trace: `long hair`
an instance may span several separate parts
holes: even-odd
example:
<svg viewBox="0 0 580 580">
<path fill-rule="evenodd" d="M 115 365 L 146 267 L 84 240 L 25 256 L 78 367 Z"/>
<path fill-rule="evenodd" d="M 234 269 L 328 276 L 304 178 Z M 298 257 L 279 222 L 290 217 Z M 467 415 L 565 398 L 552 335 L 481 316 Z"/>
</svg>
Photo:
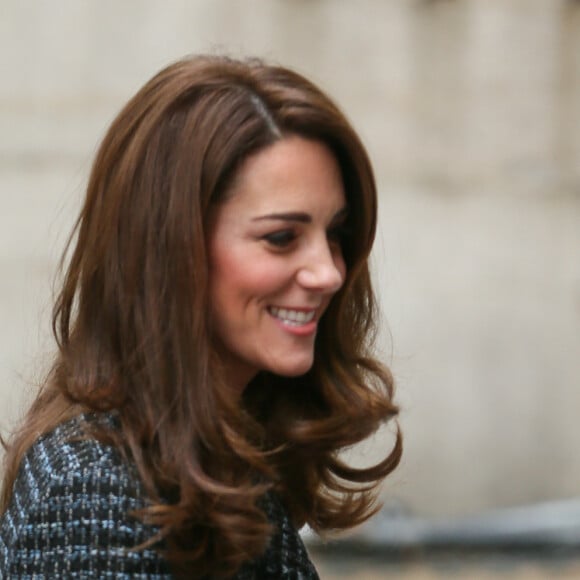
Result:
<svg viewBox="0 0 580 580">
<path fill-rule="evenodd" d="M 69 242 L 68 262 L 53 313 L 53 329 L 59 349 L 55 362 L 20 431 L 13 438 L 6 455 L 2 509 L 6 509 L 21 458 L 36 438 L 67 418 L 83 412 L 115 412 L 119 431 L 96 434 L 115 445 L 136 467 L 152 502 L 136 516 L 159 527 L 165 553 L 175 570 L 188 570 L 200 574 L 230 574 L 263 551 L 271 531 L 259 502 L 266 489 L 273 487 L 283 498 L 296 525 L 307 523 L 317 531 L 344 529 L 364 521 L 376 511 L 376 486 L 396 467 L 401 455 L 401 433 L 380 463 L 360 470 L 343 463 L 338 452 L 370 436 L 380 425 L 397 414 L 391 374 L 372 354 L 377 311 L 367 261 L 375 234 L 377 214 L 375 181 L 367 154 L 355 131 L 334 103 L 312 83 L 293 71 L 255 61 L 202 56 L 184 59 L 159 72 L 128 103 L 113 122 L 98 151 L 88 183 L 85 202 Z M 339 162 L 350 212 L 342 252 L 347 266 L 346 280 L 319 323 L 313 368 L 302 377 L 286 378 L 262 372 L 248 385 L 241 400 L 233 400 L 212 343 L 208 288 L 207 217 L 211 207 L 223 200 L 233 176 L 246 158 L 291 134 L 317 140 L 327 145 Z"/>
</svg>

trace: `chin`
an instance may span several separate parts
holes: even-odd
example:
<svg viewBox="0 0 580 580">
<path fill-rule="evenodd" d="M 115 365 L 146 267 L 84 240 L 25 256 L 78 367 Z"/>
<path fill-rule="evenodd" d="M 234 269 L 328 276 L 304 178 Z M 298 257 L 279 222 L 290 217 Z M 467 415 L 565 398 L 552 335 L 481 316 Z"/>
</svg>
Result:
<svg viewBox="0 0 580 580">
<path fill-rule="evenodd" d="M 278 375 L 290 378 L 293 377 L 297 377 L 305 374 L 312 368 L 313 364 L 313 360 L 309 360 L 299 364 L 289 365 L 280 366 L 276 368 L 273 368 L 271 372 Z"/>
</svg>

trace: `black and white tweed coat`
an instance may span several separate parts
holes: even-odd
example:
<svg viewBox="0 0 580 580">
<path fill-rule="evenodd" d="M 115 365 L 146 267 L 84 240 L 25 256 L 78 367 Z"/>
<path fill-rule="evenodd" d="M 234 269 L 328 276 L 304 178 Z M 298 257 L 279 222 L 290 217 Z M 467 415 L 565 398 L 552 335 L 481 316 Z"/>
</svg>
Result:
<svg viewBox="0 0 580 580">
<path fill-rule="evenodd" d="M 124 462 L 116 449 L 91 439 L 80 439 L 82 432 L 81 421 L 92 420 L 87 416 L 81 416 L 59 426 L 53 431 L 39 438 L 22 461 L 9 507 L 0 521 L 0 578 L 40 579 L 45 578 L 168 579 L 172 578 L 166 561 L 152 548 L 134 552 L 129 549 L 146 541 L 156 530 L 129 516 L 132 510 L 141 508 L 147 503 L 144 489 L 133 467 Z M 279 499 L 271 493 L 266 498 L 266 513 L 277 529 L 264 555 L 258 560 L 243 567 L 235 580 L 264 579 L 310 580 L 318 578 L 301 539 Z"/>
</svg>

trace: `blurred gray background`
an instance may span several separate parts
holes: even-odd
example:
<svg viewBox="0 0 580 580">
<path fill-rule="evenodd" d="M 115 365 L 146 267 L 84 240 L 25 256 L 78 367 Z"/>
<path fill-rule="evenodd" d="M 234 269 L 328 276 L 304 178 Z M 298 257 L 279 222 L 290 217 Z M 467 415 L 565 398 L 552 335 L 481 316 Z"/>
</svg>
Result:
<svg viewBox="0 0 580 580">
<path fill-rule="evenodd" d="M 396 376 L 406 450 L 401 467 L 383 486 L 386 505 L 402 505 L 421 518 L 466 517 L 489 510 L 578 498 L 580 490 L 580 81 L 580 0 L 103 0 L 0 0 L 0 426 L 5 433 L 17 420 L 51 360 L 53 348 L 49 330 L 52 284 L 57 262 L 80 201 L 93 154 L 110 121 L 123 104 L 154 72 L 185 54 L 203 52 L 256 55 L 293 67 L 315 80 L 334 97 L 358 129 L 374 161 L 380 194 L 380 228 L 372 264 L 384 315 L 381 353 Z M 368 462 L 390 448 L 389 429 L 352 454 L 354 462 Z"/>
</svg>

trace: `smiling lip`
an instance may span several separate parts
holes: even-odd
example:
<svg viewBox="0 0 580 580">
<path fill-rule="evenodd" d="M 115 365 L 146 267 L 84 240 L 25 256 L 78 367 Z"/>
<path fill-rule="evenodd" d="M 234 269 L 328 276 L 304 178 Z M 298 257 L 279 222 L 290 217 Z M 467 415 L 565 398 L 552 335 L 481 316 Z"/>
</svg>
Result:
<svg viewBox="0 0 580 580">
<path fill-rule="evenodd" d="M 309 308 L 285 308 L 272 306 L 268 308 L 269 314 L 277 321 L 284 330 L 298 336 L 305 336 L 315 333 L 317 326 L 317 319 L 316 315 L 317 309 Z"/>
</svg>

